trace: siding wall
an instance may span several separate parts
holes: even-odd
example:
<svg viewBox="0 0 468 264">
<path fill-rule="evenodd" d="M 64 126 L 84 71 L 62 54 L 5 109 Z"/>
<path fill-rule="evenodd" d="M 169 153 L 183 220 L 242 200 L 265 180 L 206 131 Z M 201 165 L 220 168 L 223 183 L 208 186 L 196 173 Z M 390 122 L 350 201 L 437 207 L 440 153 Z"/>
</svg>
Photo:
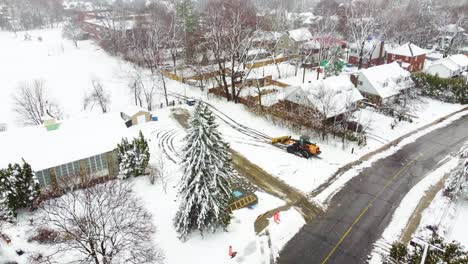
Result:
<svg viewBox="0 0 468 264">
<path fill-rule="evenodd" d="M 86 179 L 91 179 L 104 177 L 108 176 L 112 178 L 117 176 L 119 171 L 118 168 L 116 150 L 90 157 L 47 169 L 35 172 L 37 178 L 40 184 L 43 189 L 53 186 L 57 186 L 61 179 L 68 177 L 76 180 L 77 184 L 84 181 Z"/>
</svg>

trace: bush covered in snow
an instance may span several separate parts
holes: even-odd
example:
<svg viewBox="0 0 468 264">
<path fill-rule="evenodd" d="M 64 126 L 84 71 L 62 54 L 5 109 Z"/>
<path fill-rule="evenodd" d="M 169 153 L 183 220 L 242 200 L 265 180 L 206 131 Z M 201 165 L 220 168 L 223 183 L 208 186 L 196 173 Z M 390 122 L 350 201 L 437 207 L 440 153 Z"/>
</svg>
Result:
<svg viewBox="0 0 468 264">
<path fill-rule="evenodd" d="M 28 242 L 36 241 L 36 242 L 44 244 L 49 244 L 57 242 L 59 237 L 59 233 L 57 231 L 44 227 L 42 227 L 37 229 L 35 234 L 31 237 L 28 240 Z"/>
<path fill-rule="evenodd" d="M 121 144 L 118 144 L 118 158 L 120 173 L 120 178 L 125 179 L 131 177 L 137 177 L 145 174 L 146 169 L 150 158 L 150 154 L 148 144 L 141 131 L 140 132 L 138 138 L 133 139 L 130 143 L 126 138 L 122 139 Z"/>
<path fill-rule="evenodd" d="M 466 104 L 468 101 L 468 85 L 463 78 L 453 78 L 447 79 L 420 72 L 413 74 L 412 78 L 414 81 L 417 88 L 421 89 L 422 95 L 430 97 L 441 100 L 445 102 Z"/>
<path fill-rule="evenodd" d="M 432 247 L 428 250 L 426 258 L 424 263 L 445 264 L 449 264 L 468 263 L 468 252 L 458 242 L 452 242 L 448 243 L 434 231 L 431 238 L 427 241 Z M 392 264 L 396 263 L 401 264 L 406 264 L 421 263 L 424 250 L 423 246 L 418 244 L 414 245 L 406 245 L 400 242 L 395 242 L 392 246 L 388 257 L 384 262 L 384 264 Z M 437 250 L 433 247 L 439 248 Z"/>
<path fill-rule="evenodd" d="M 230 153 L 228 149 L 228 144 L 223 141 L 217 127 L 214 116 L 207 106 L 200 102 L 196 106 L 194 114 L 190 121 L 191 127 L 188 134 L 185 139 L 186 145 L 183 150 L 182 161 L 183 176 L 180 182 L 179 197 L 181 204 L 175 218 L 175 226 L 180 238 L 184 241 L 191 232 L 198 229 L 202 235 L 206 232 L 215 232 L 218 227 L 224 228 L 229 224 L 231 216 L 228 208 L 232 193 L 230 185 L 230 180 L 233 176 L 234 172 L 231 164 Z"/>
<path fill-rule="evenodd" d="M 456 168 L 452 170 L 450 176 L 445 185 L 444 194 L 449 197 L 454 198 L 461 197 L 468 200 L 468 143 L 461 148 L 459 155 L 459 163 Z"/>
<path fill-rule="evenodd" d="M 33 203 L 40 194 L 40 190 L 39 183 L 30 165 L 25 162 L 22 164 L 9 164 L 7 168 L 0 170 L 0 193 L 2 194 L 0 198 L 0 208 L 5 208 L 5 203 L 12 215 L 16 216 L 16 211 L 21 208 L 32 207 Z"/>
</svg>

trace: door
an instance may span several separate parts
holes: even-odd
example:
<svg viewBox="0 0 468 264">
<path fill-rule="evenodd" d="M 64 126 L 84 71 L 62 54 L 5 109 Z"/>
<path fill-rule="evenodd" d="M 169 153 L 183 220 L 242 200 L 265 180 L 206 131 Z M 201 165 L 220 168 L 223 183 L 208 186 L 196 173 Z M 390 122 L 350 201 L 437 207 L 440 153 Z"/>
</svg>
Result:
<svg viewBox="0 0 468 264">
<path fill-rule="evenodd" d="M 144 115 L 141 115 L 137 116 L 137 124 L 141 124 L 146 123 L 146 115 L 142 114 Z"/>
</svg>

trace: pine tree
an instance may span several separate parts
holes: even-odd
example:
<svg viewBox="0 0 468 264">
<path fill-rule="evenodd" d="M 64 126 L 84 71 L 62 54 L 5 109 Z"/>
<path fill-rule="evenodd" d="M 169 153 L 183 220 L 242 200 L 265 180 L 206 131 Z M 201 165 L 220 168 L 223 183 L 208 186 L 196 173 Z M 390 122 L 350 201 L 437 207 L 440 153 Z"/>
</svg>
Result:
<svg viewBox="0 0 468 264">
<path fill-rule="evenodd" d="M 6 196 L 1 197 L 0 195 L 0 222 L 3 221 L 12 221 L 14 217 L 13 211 L 8 207 L 7 198 Z"/>
<path fill-rule="evenodd" d="M 150 154 L 148 144 L 141 131 L 140 130 L 138 138 L 135 138 L 133 142 L 134 147 L 135 159 L 135 175 L 137 176 L 142 175 L 144 174 L 149 162 L 150 156 Z"/>
<path fill-rule="evenodd" d="M 15 217 L 16 215 L 16 211 L 21 208 L 31 207 L 35 199 L 39 196 L 40 192 L 39 183 L 29 164 L 23 161 L 23 165 L 15 164 L 9 164 L 7 169 L 1 170 L 0 175 L 1 188 L 0 190 L 3 194 L 4 201 L 3 201 L 12 212 Z"/>
<path fill-rule="evenodd" d="M 179 185 L 179 198 L 181 202 L 179 210 L 176 215 L 175 220 L 175 226 L 181 240 L 185 240 L 192 231 L 198 229 L 202 235 L 207 231 L 215 232 L 218 227 L 226 228 L 230 221 L 230 214 L 228 207 L 232 192 L 230 186 L 230 178 L 233 174 L 233 170 L 230 162 L 230 156 L 228 150 L 228 144 L 223 141 L 212 113 L 201 101 L 196 106 L 194 114 L 190 121 L 191 127 L 184 141 L 188 143 L 183 150 L 183 156 L 181 164 L 183 169 L 183 176 Z"/>
<path fill-rule="evenodd" d="M 131 177 L 136 177 L 140 176 L 144 174 L 149 162 L 150 154 L 148 144 L 141 131 L 140 130 L 139 137 L 130 142 L 126 138 L 122 139 L 122 143 L 117 145 L 118 154 L 118 158 L 120 173 L 120 178 L 125 179 Z"/>
</svg>

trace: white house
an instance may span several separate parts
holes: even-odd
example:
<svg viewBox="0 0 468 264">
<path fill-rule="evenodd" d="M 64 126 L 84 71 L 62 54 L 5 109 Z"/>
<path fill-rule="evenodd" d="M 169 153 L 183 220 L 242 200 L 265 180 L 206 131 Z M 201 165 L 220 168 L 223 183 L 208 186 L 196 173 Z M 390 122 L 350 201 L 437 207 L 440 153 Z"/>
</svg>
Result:
<svg viewBox="0 0 468 264">
<path fill-rule="evenodd" d="M 426 68 L 425 72 L 432 75 L 436 75 L 440 77 L 441 78 L 451 78 L 460 74 L 459 67 L 451 60 L 447 58 L 445 58 L 437 61 L 432 64 Z"/>
<path fill-rule="evenodd" d="M 348 75 L 340 75 L 321 80 L 314 81 L 308 84 L 297 86 L 293 86 L 284 88 L 284 100 L 315 109 L 320 112 L 326 115 L 326 118 L 331 118 L 336 117 L 344 113 L 354 110 L 357 102 L 361 101 L 364 97 L 360 93 L 354 86 Z"/>
<path fill-rule="evenodd" d="M 453 55 L 448 58 L 455 63 L 459 68 L 460 72 L 460 74 L 463 72 L 468 71 L 468 56 L 461 54 L 456 54 L 458 55 Z"/>
<path fill-rule="evenodd" d="M 426 73 L 433 75 L 436 75 L 442 78 L 450 78 L 462 75 L 462 73 L 468 71 L 468 57 L 459 53 L 458 55 L 453 55 L 449 57 L 436 61 L 425 69 Z"/>
<path fill-rule="evenodd" d="M 381 65 L 365 69 L 359 71 L 355 77 L 356 87 L 364 96 L 375 102 L 384 104 L 393 103 L 400 93 L 404 92 L 413 87 L 414 87 L 414 83 L 410 77 L 410 73 L 402 68 L 397 62 L 393 62 L 393 63 Z"/>
</svg>

